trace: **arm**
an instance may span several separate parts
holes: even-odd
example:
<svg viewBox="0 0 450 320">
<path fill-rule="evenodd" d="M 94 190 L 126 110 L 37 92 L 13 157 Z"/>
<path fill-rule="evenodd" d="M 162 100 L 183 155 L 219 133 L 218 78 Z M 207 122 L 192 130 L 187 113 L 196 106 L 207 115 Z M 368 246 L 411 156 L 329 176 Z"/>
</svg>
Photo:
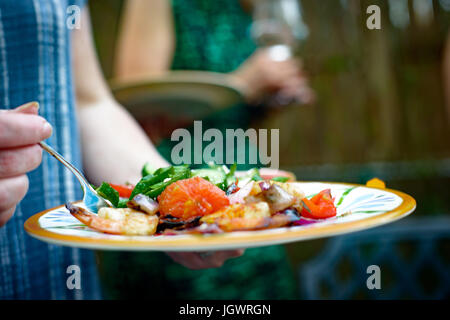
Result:
<svg viewBox="0 0 450 320">
<path fill-rule="evenodd" d="M 156 167 L 168 166 L 167 161 L 162 158 L 132 116 L 114 100 L 103 78 L 97 59 L 92 39 L 87 9 L 85 9 L 82 18 L 82 28 L 73 32 L 73 65 L 75 76 L 75 83 L 79 123 L 80 127 L 84 162 L 86 175 L 94 184 L 99 184 L 103 181 L 115 183 L 123 183 L 127 181 L 135 183 L 140 179 L 140 171 L 145 162 L 150 162 Z"/>
<path fill-rule="evenodd" d="M 125 5 L 121 24 L 122 26 L 119 34 L 115 67 L 116 76 L 122 81 L 134 80 L 162 74 L 170 68 L 174 50 L 174 26 L 170 1 L 166 0 L 128 0 Z"/>
</svg>

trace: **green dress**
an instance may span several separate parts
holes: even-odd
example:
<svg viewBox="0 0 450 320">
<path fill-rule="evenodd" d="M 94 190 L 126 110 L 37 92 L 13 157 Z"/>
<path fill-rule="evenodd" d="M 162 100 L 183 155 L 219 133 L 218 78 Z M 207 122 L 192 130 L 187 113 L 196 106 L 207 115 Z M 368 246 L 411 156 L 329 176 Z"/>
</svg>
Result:
<svg viewBox="0 0 450 320">
<path fill-rule="evenodd" d="M 179 299 L 293 299 L 297 297 L 295 279 L 283 245 L 259 248 L 247 249 L 242 257 L 229 260 L 221 268 L 201 270 L 190 270 L 174 262 L 165 253 L 135 253 L 99 252 L 100 271 L 104 292 L 106 298 L 156 298 Z M 242 10 L 238 0 L 173 0 L 173 8 L 176 31 L 176 51 L 173 62 L 173 69 L 186 69 L 207 70 L 219 72 L 229 72 L 237 68 L 255 49 L 255 45 L 249 36 L 250 16 Z M 247 107 L 239 105 L 214 115 L 203 121 L 203 128 L 212 127 L 222 130 L 226 128 L 242 128 L 248 125 L 251 113 Z M 167 141 L 158 148 L 170 160 L 171 142 Z"/>
<path fill-rule="evenodd" d="M 213 1 L 201 0 L 172 0 L 172 4 L 176 37 L 175 51 L 172 63 L 172 70 L 199 70 L 226 73 L 233 71 L 252 54 L 256 47 L 250 36 L 251 16 L 243 10 L 238 0 L 217 0 Z M 225 129 L 247 128 L 255 114 L 255 109 L 244 104 L 237 104 L 215 113 L 202 120 L 203 132 L 209 128 L 219 129 L 225 135 Z M 158 146 L 158 150 L 166 159 L 170 159 L 172 148 L 178 143 L 165 138 Z M 255 152 L 257 147 L 246 140 L 246 148 L 242 150 L 235 150 L 235 160 L 239 152 L 246 152 L 246 159 L 249 159 L 248 152 Z M 246 170 L 259 165 L 238 163 L 238 170 Z M 193 127 L 187 127 L 191 132 L 193 137 Z M 191 165 L 195 168 L 206 165 Z M 224 154 L 226 154 L 226 149 L 224 144 Z"/>
</svg>

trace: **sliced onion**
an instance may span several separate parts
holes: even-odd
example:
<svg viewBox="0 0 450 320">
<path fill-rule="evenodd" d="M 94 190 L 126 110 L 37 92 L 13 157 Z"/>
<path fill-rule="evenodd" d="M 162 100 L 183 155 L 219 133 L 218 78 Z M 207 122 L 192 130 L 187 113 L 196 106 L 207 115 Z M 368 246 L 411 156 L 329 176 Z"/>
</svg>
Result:
<svg viewBox="0 0 450 320">
<path fill-rule="evenodd" d="M 132 200 L 128 201 L 127 206 L 130 208 L 142 211 L 150 215 L 154 215 L 158 212 L 159 208 L 159 204 L 154 200 L 147 196 L 142 194 L 137 194 Z"/>
</svg>

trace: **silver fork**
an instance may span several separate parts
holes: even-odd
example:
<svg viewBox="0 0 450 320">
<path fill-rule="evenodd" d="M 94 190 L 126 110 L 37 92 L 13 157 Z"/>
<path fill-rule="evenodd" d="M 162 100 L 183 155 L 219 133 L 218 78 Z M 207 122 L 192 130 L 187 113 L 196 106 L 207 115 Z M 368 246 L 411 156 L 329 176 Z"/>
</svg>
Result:
<svg viewBox="0 0 450 320">
<path fill-rule="evenodd" d="M 51 147 L 44 142 L 39 142 L 40 146 L 59 161 L 73 173 L 76 177 L 81 185 L 84 194 L 83 199 L 84 204 L 88 210 L 94 213 L 98 212 L 99 208 L 104 207 L 113 207 L 110 201 L 102 197 L 95 191 L 77 168 L 76 168 L 70 163 L 62 156 Z"/>
</svg>

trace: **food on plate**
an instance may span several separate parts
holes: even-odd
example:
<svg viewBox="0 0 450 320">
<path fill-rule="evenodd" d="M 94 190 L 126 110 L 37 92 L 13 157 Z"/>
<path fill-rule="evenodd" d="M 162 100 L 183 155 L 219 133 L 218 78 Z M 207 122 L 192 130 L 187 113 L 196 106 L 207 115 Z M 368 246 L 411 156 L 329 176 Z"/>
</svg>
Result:
<svg viewBox="0 0 450 320">
<path fill-rule="evenodd" d="M 155 170 L 147 164 L 142 171 L 143 177 L 135 186 L 104 183 L 96 189 L 99 194 L 110 201 L 114 207 L 99 209 L 98 214 L 92 213 L 81 207 L 68 203 L 66 207 L 74 217 L 91 228 L 104 233 L 127 235 L 151 235 L 202 234 L 274 228 L 295 225 L 301 219 L 325 219 L 336 216 L 336 209 L 333 198 L 329 189 L 322 191 L 310 198 L 306 198 L 303 192 L 293 181 L 293 175 L 288 174 L 261 176 L 259 170 L 255 168 L 243 173 L 236 171 L 236 164 L 231 167 L 212 165 L 208 168 L 192 170 L 186 165 L 162 168 Z"/>
<path fill-rule="evenodd" d="M 150 215 L 128 208 L 100 208 L 97 214 L 90 213 L 86 209 L 69 204 L 66 205 L 72 215 L 89 227 L 105 233 L 131 235 L 151 235 L 155 233 L 158 225 L 159 219 L 156 215 Z"/>
<path fill-rule="evenodd" d="M 134 186 L 130 184 L 121 185 L 115 184 L 109 184 L 110 186 L 118 192 L 120 197 L 122 197 L 129 198 L 131 195 L 134 188 Z"/>
<path fill-rule="evenodd" d="M 216 212 L 200 219 L 201 222 L 209 224 L 216 224 L 221 230 L 228 231 L 259 229 L 267 225 L 271 217 L 269 205 L 265 202 L 257 202 L 246 204 L 239 203 L 227 206 Z"/>
<path fill-rule="evenodd" d="M 142 194 L 138 194 L 132 199 L 127 202 L 127 206 L 132 209 L 133 209 L 146 213 L 150 215 L 154 215 L 158 212 L 160 207 L 158 202 L 152 199 L 147 196 Z"/>
<path fill-rule="evenodd" d="M 336 208 L 334 204 L 334 200 L 331 195 L 331 189 L 327 189 L 322 191 L 310 199 L 303 199 L 302 201 L 303 207 L 301 213 L 301 215 L 308 218 L 317 219 L 323 219 L 335 216 L 336 214 Z"/>
<path fill-rule="evenodd" d="M 191 178 L 177 181 L 168 186 L 157 198 L 159 203 L 160 211 L 160 216 L 164 217 L 168 215 L 185 220 L 195 217 L 208 215 L 228 205 L 229 205 L 229 200 L 224 191 L 210 182 L 200 177 L 196 176 Z"/>
</svg>

